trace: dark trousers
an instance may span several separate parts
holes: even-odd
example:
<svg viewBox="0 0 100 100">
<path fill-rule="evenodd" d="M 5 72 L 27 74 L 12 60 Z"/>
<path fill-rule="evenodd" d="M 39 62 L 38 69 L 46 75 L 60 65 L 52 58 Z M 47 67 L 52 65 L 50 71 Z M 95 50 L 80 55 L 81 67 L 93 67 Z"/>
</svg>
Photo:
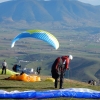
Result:
<svg viewBox="0 0 100 100">
<path fill-rule="evenodd" d="M 40 70 L 37 71 L 38 75 L 40 74 Z"/>
<path fill-rule="evenodd" d="M 5 75 L 6 73 L 6 67 L 4 65 L 2 69 L 2 75 L 5 70 Z"/>
<path fill-rule="evenodd" d="M 59 77 L 60 77 L 60 82 L 59 86 L 60 90 L 63 86 L 63 82 L 64 76 L 62 72 Z M 55 88 L 57 88 L 58 84 L 58 80 L 59 78 L 55 78 L 55 84 L 54 82 Z"/>
</svg>

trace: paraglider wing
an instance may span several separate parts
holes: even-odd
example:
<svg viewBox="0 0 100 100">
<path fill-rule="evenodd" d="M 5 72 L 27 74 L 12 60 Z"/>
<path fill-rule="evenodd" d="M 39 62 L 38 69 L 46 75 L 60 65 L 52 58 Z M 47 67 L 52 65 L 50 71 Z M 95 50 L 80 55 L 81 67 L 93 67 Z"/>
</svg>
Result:
<svg viewBox="0 0 100 100">
<path fill-rule="evenodd" d="M 29 38 L 27 37 L 36 38 L 42 40 L 46 42 L 52 46 L 57 50 L 59 47 L 59 43 L 55 36 L 51 34 L 48 32 L 41 30 L 27 30 L 27 31 L 20 34 L 13 39 L 11 46 L 13 48 L 15 44 L 15 42 L 22 38 Z"/>
<path fill-rule="evenodd" d="M 20 91 L 22 92 L 18 91 L 13 91 L 9 92 L 2 90 L 0 90 L 0 99 L 43 99 L 54 98 L 58 98 L 62 97 L 67 98 L 75 98 L 84 99 L 82 98 L 87 99 L 98 99 L 100 100 L 100 91 L 93 90 L 85 88 L 70 88 L 68 89 L 51 90 L 39 91 L 32 90 L 28 91 Z"/>
<path fill-rule="evenodd" d="M 15 44 L 15 42 L 19 40 L 19 39 L 31 37 L 31 36 L 28 32 L 24 32 L 20 34 L 13 39 L 11 46 L 11 48 L 13 48 Z"/>
</svg>

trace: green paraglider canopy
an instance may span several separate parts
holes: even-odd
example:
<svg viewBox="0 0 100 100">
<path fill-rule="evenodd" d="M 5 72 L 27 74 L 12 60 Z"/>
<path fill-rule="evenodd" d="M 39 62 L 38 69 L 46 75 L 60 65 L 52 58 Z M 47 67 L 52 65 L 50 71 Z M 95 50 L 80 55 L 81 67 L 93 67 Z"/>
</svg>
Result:
<svg viewBox="0 0 100 100">
<path fill-rule="evenodd" d="M 26 31 L 21 33 L 15 37 L 12 41 L 11 48 L 13 48 L 15 44 L 15 42 L 19 40 L 19 39 L 26 38 L 30 38 L 28 37 L 32 38 L 36 38 L 42 40 L 46 42 L 56 49 L 56 51 L 59 47 L 59 43 L 56 37 L 50 33 L 46 31 L 42 30 L 28 30 Z"/>
</svg>

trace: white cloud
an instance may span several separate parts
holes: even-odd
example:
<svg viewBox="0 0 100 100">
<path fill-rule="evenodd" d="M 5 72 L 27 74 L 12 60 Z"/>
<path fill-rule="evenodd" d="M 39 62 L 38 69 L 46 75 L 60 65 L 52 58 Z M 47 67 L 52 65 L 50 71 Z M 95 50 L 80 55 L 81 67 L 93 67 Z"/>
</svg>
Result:
<svg viewBox="0 0 100 100">
<path fill-rule="evenodd" d="M 85 3 L 88 3 L 94 5 L 100 5 L 100 0 L 77 0 Z M 2 2 L 9 1 L 11 0 L 0 0 L 0 4 Z M 48 1 L 50 0 L 46 0 L 44 1 Z"/>
<path fill-rule="evenodd" d="M 77 0 L 85 3 L 88 3 L 94 5 L 100 5 L 100 0 Z"/>
<path fill-rule="evenodd" d="M 9 0 L 0 0 L 0 3 L 8 1 L 11 1 Z"/>
</svg>

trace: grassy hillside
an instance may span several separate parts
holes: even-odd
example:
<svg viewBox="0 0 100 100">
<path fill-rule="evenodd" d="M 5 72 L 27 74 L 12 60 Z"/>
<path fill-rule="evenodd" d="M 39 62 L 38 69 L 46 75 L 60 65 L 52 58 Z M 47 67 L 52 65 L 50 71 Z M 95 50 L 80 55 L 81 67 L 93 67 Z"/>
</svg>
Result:
<svg viewBox="0 0 100 100">
<path fill-rule="evenodd" d="M 0 21 L 4 21 L 0 24 L 0 69 L 2 68 L 1 64 L 5 58 L 6 62 L 7 60 L 8 66 L 7 75 L 0 75 L 0 89 L 3 90 L 10 91 L 17 90 L 22 91 L 31 90 L 35 90 L 39 91 L 48 90 L 54 89 L 54 83 L 45 81 L 46 78 L 51 77 L 51 67 L 55 59 L 59 56 L 72 54 L 74 59 L 70 62 L 70 70 L 65 72 L 64 88 L 87 88 L 100 91 L 100 86 L 94 86 L 87 84 L 88 80 L 95 80 L 98 82 L 100 79 L 100 25 L 98 19 L 100 15 L 98 14 L 98 10 L 99 6 L 97 7 L 81 3 L 77 1 L 65 0 L 54 0 L 43 3 L 45 2 L 41 0 L 39 1 L 41 4 L 36 3 L 37 2 L 33 0 L 29 0 L 29 4 L 28 1 L 24 2 L 26 0 L 16 0 L 18 1 L 13 1 L 5 3 L 0 4 L 1 11 L 0 9 L 1 14 Z M 58 39 L 60 46 L 58 50 L 56 50 L 51 46 L 45 42 L 37 39 L 29 38 L 22 39 L 16 42 L 14 48 L 11 48 L 11 43 L 14 37 L 20 33 L 29 29 L 41 29 L 49 32 L 55 36 Z M 5 80 L 5 78 L 7 78 L 13 74 L 15 74 L 16 73 L 11 71 L 14 64 L 18 64 L 22 66 L 22 68 L 26 67 L 27 68 L 34 68 L 34 71 L 36 71 L 36 68 L 40 66 L 42 68 L 40 76 L 42 81 L 38 82 L 28 82 L 9 80 Z M 57 98 L 53 100 L 69 100 L 69 98 L 68 99 L 64 98 Z M 48 2 L 51 2 L 52 7 L 51 7 Z M 54 7 L 55 12 L 51 12 Z M 71 98 L 70 99 L 73 100 L 77 100 L 78 99 Z M 37 13 L 38 11 L 41 16 L 41 18 Z M 5 4 L 6 7 L 2 8 Z M 33 7 L 33 2 L 35 3 Z M 50 10 L 48 7 L 50 6 Z M 20 14 L 18 14 L 19 12 L 20 10 Z M 68 12 L 66 15 L 66 11 Z M 85 99 L 83 100 L 87 100 L 89 99 Z M 59 8 L 62 7 L 62 9 Z M 44 17 L 47 16 L 46 18 Z M 44 21 L 46 22 L 41 22 Z M 26 23 L 29 22 L 31 23 Z M 0 72 L 1 74 L 1 69 Z"/>
<path fill-rule="evenodd" d="M 12 39 L 18 34 L 23 31 L 19 31 L 21 30 L 26 30 L 29 26 L 25 26 L 21 27 L 21 25 L 17 26 L 14 26 L 17 28 L 13 29 L 15 28 L 11 25 L 6 29 L 7 26 L 3 26 L 4 28 L 1 27 L 1 33 L 3 33 L 4 34 L 0 34 L 0 64 L 5 58 L 8 63 L 8 68 L 11 69 L 12 69 L 13 65 L 17 63 L 22 65 L 22 67 L 33 68 L 34 68 L 35 71 L 37 67 L 40 66 L 42 67 L 41 74 L 44 75 L 51 75 L 51 67 L 55 59 L 59 56 L 70 54 L 72 54 L 74 58 L 71 62 L 70 65 L 70 71 L 68 72 L 66 72 L 66 78 L 74 79 L 82 81 L 87 81 L 91 79 L 97 80 L 98 82 L 99 78 L 99 75 L 97 74 L 99 70 L 99 64 L 100 66 L 99 60 L 100 56 L 99 55 L 100 49 L 99 42 L 97 42 L 96 43 L 97 37 L 99 41 L 99 34 L 92 35 L 85 33 L 79 33 L 75 31 L 61 30 L 50 30 L 44 29 L 50 32 L 56 36 L 60 44 L 60 46 L 58 50 L 56 50 L 52 47 L 46 43 L 42 41 L 35 39 L 24 39 L 17 41 L 14 48 L 10 48 Z M 29 61 L 28 63 L 24 62 L 21 62 L 19 63 L 20 60 Z M 29 27 L 32 29 L 32 26 Z M 35 27 L 34 24 L 33 27 Z M 84 40 L 85 38 L 85 42 Z M 3 31 L 4 30 L 6 31 Z"/>
<path fill-rule="evenodd" d="M 64 84 L 64 88 L 68 88 L 72 87 L 72 88 L 76 87 L 91 88 L 89 89 L 99 90 L 99 86 L 92 86 L 87 84 L 88 80 L 94 80 L 98 81 L 99 79 L 99 75 L 100 55 L 99 57 L 100 51 L 100 43 L 95 41 L 99 40 L 99 36 L 100 34 L 96 34 L 90 35 L 92 34 L 87 34 L 87 32 L 78 32 L 71 30 L 62 30 L 54 29 L 56 30 L 47 29 L 47 27 L 43 28 L 43 29 L 48 31 L 55 35 L 59 41 L 60 45 L 60 49 L 56 50 L 46 43 L 42 41 L 34 39 L 24 39 L 17 41 L 14 48 L 11 48 L 11 42 L 14 37 L 23 31 L 29 29 L 33 29 L 37 28 L 40 29 L 38 25 L 30 25 L 24 24 L 23 26 L 20 22 L 20 24 L 15 23 L 18 25 L 11 24 L 13 25 L 10 25 L 12 26 L 3 24 L 3 28 L 1 24 L 0 29 L 0 62 L 1 64 L 4 59 L 7 61 L 8 65 L 8 69 L 12 69 L 12 68 L 14 64 L 18 64 L 22 65 L 22 67 L 30 68 L 34 68 L 35 72 L 38 66 L 41 66 L 42 68 L 40 76 L 42 81 L 40 82 L 34 82 L 34 83 L 18 81 L 14 81 L 10 80 L 10 81 L 3 79 L 8 77 L 11 75 L 0 75 L 0 89 L 6 90 L 8 91 L 15 90 L 19 90 L 21 91 L 34 89 L 37 90 L 43 90 L 54 89 L 54 83 L 47 82 L 43 81 L 48 77 L 51 77 L 51 67 L 55 59 L 59 56 L 70 54 L 72 54 L 74 58 L 71 62 L 70 65 L 70 70 L 66 72 L 65 77 L 66 78 L 71 80 L 65 80 Z M 53 100 L 65 100 L 65 98 L 63 98 L 57 99 L 59 98 Z M 30 61 L 28 62 L 21 62 L 19 63 L 20 60 L 26 61 Z M 71 98 L 69 99 L 76 100 L 78 99 Z M 87 83 L 82 82 L 78 82 L 80 81 L 84 81 Z"/>
<path fill-rule="evenodd" d="M 45 81 L 47 78 L 51 78 L 51 76 L 46 76 L 40 75 L 41 81 L 39 82 L 26 82 L 22 81 L 10 80 L 6 80 L 4 79 L 8 77 L 11 75 L 0 75 L 0 90 L 11 91 L 17 90 L 20 91 L 37 90 L 36 91 L 52 90 L 56 89 L 54 87 L 54 83 L 49 81 Z M 64 88 L 86 88 L 100 91 L 100 90 L 99 86 L 96 86 L 90 85 L 86 83 L 78 81 L 66 79 L 65 77 L 64 82 L 64 86 L 63 84 Z M 54 99 L 46 99 L 49 100 L 66 100 L 64 99 L 68 100 L 70 99 L 73 100 L 82 100 L 80 99 L 68 98 L 69 99 L 65 98 L 56 98 Z M 87 99 L 81 99 L 83 100 L 89 100 Z"/>
<path fill-rule="evenodd" d="M 87 81 L 91 79 L 98 81 L 99 79 L 100 78 L 96 76 L 97 71 L 98 73 L 99 67 L 99 63 L 100 65 L 99 61 L 93 59 L 81 57 L 74 57 L 74 60 L 72 60 L 69 66 L 70 66 L 70 70 L 68 71 L 66 71 L 65 77 L 71 79 L 73 79 L 83 81 Z M 13 62 L 12 58 L 13 59 L 15 59 L 14 57 L 10 58 L 6 58 L 9 66 L 8 68 L 12 70 L 13 65 L 17 63 L 17 64 L 21 65 L 21 68 L 25 68 L 23 67 L 29 68 L 33 68 L 35 72 L 37 68 L 38 67 L 40 66 L 42 68 L 41 73 L 41 75 L 51 75 L 51 68 L 54 61 L 58 56 L 62 56 L 61 55 L 49 54 L 39 54 L 35 53 L 37 54 L 30 54 L 22 56 L 18 56 L 18 58 Z M 28 61 L 30 62 L 23 62 L 24 61 Z M 23 60 L 22 63 L 21 60 L 22 60 Z M 11 63 L 11 67 L 10 65 Z M 20 64 L 19 62 L 20 61 Z"/>
</svg>

